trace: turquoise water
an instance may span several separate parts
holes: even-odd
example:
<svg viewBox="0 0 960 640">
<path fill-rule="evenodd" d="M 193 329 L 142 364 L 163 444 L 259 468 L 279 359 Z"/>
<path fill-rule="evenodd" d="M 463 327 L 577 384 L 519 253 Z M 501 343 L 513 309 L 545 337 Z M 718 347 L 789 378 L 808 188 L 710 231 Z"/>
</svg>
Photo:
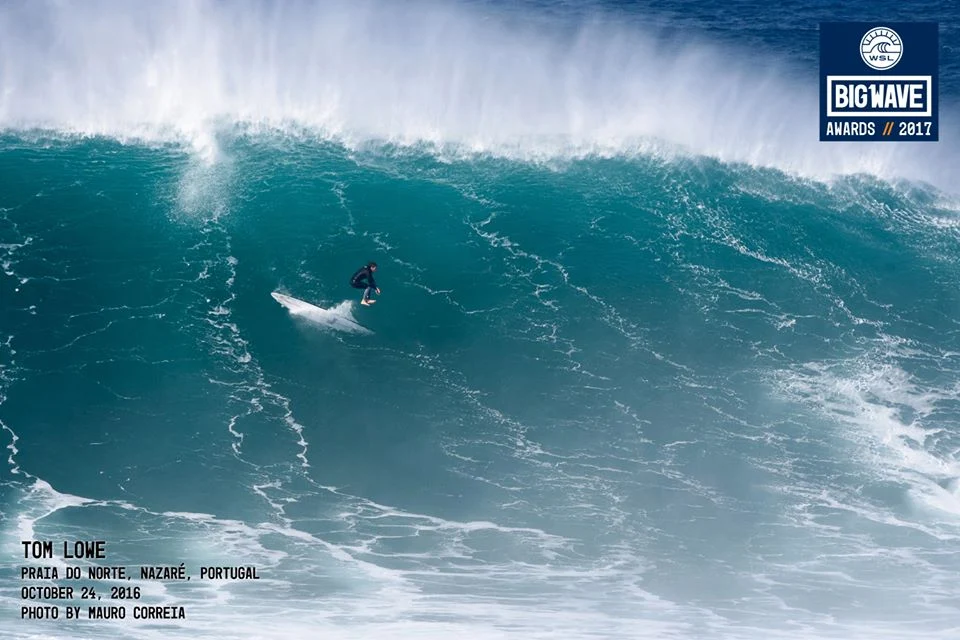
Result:
<svg viewBox="0 0 960 640">
<path fill-rule="evenodd" d="M 69 108 L 54 100 L 36 121 L 20 119 L 7 92 L 0 144 L 0 424 L 8 461 L 2 468 L 2 630 L 7 637 L 420 638 L 947 638 L 956 631 L 960 479 L 958 203 L 942 160 L 956 153 L 950 138 L 933 147 L 784 146 L 754 149 L 751 125 L 689 146 L 664 114 L 653 137 L 642 124 L 620 138 L 588 119 L 551 138 L 554 112 L 530 119 L 533 92 L 469 102 L 492 120 L 463 116 L 469 105 L 437 100 L 429 122 L 412 119 L 404 93 L 379 121 L 367 112 L 331 111 L 320 125 L 294 108 L 310 96 L 255 66 L 216 76 L 223 92 L 267 96 L 234 102 L 157 77 L 162 92 L 131 92 L 147 75 L 64 78 L 66 93 L 103 82 L 117 90 Z M 107 539 L 112 564 L 254 564 L 263 578 L 259 583 L 143 583 L 145 604 L 184 604 L 186 621 L 20 621 L 20 539 Z M 292 315 L 268 295 L 278 290 L 355 319 L 372 334 L 338 332 L 321 319 Z M 348 277 L 367 260 L 376 260 L 382 296 L 372 308 L 360 307 Z M 243 31 L 219 5 L 183 5 L 185 25 Z M 127 120 L 130 103 L 178 95 L 142 123 Z M 154 69 L 189 69 L 145 45 L 118 66 L 152 58 Z M 170 8 L 124 18 L 157 39 L 191 30 L 142 26 Z M 475 18 L 467 9 L 446 9 L 443 33 L 459 33 Z M 106 16 L 68 4 L 63 14 L 88 19 L 92 34 L 110 24 Z M 559 44 L 527 35 L 534 68 Z M 299 47 L 301 35 L 279 9 L 271 24 Z M 495 22 L 478 36 L 522 46 Z M 483 67 L 466 47 L 458 61 L 471 71 Z M 339 105 L 355 103 L 344 74 Z M 584 94 L 580 107 L 598 109 L 603 97 Z M 298 19 L 320 9 L 287 5 Z M 94 61 L 100 50 L 76 34 Z M 684 82 L 668 100 L 686 101 Z M 508 133 L 490 137 L 498 117 Z M 267 51 L 276 35 L 252 42 Z"/>
</svg>

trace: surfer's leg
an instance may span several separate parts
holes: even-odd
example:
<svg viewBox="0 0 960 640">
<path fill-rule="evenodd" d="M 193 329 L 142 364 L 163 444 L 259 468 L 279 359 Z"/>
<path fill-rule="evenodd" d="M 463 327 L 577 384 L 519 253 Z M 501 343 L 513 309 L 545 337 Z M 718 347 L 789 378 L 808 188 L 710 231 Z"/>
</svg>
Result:
<svg viewBox="0 0 960 640">
<path fill-rule="evenodd" d="M 363 290 L 363 294 L 361 300 L 361 304 L 367 304 L 367 300 L 368 296 L 369 288 L 366 284 L 362 284 L 350 282 L 353 288 Z"/>
<path fill-rule="evenodd" d="M 370 305 L 370 300 L 369 300 L 372 287 L 365 287 L 362 299 L 361 304 L 366 305 Z"/>
</svg>

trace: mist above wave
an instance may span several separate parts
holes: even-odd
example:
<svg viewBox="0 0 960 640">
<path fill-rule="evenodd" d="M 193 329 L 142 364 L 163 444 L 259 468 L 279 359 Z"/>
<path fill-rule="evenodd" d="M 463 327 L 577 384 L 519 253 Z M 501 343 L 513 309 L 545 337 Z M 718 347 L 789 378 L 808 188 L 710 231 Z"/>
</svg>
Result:
<svg viewBox="0 0 960 640">
<path fill-rule="evenodd" d="M 668 39 L 641 26 L 616 24 L 599 13 L 591 18 L 535 15 L 524 10 L 505 12 L 483 5 L 377 2 L 285 3 L 176 1 L 132 4 L 103 0 L 83 3 L 23 2 L 0 6 L 0 128 L 18 130 L 36 128 L 125 139 L 186 140 L 202 150 L 215 146 L 216 130 L 235 124 L 328 137 L 350 146 L 372 142 L 418 144 L 527 159 L 678 151 L 767 166 L 814 177 L 863 172 L 885 177 L 908 177 L 948 186 L 951 153 L 945 145 L 819 143 L 816 75 L 787 67 L 759 52 L 730 51 L 709 43 Z"/>
</svg>

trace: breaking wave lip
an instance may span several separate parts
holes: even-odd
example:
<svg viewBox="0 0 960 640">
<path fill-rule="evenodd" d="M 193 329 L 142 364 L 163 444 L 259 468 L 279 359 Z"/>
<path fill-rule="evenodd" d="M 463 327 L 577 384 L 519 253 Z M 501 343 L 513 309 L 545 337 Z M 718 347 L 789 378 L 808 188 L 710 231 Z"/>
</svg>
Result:
<svg viewBox="0 0 960 640">
<path fill-rule="evenodd" d="M 491 7 L 420 0 L 402 5 L 375 0 L 288 3 L 177 1 L 146 6 L 102 0 L 83 3 L 7 3 L 0 8 L 0 129 L 20 131 L 33 129 L 138 140 L 187 140 L 199 153 L 215 158 L 218 128 L 241 123 L 246 129 L 303 133 L 336 140 L 353 149 L 367 144 L 426 145 L 448 153 L 482 153 L 532 160 L 588 156 L 689 153 L 780 169 L 817 179 L 855 172 L 923 180 L 948 189 L 955 152 L 945 145 L 818 142 L 817 77 L 777 63 L 693 40 L 680 44 L 634 25 L 618 25 L 599 12 L 588 18 L 545 18 L 525 9 L 508 12 Z M 947 139 L 951 116 L 942 109 L 941 126 Z"/>
</svg>

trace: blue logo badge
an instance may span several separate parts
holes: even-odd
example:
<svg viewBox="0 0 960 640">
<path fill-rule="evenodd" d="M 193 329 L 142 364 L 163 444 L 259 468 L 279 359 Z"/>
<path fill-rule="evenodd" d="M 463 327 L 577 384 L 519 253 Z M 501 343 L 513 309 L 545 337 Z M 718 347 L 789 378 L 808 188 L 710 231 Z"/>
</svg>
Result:
<svg viewBox="0 0 960 640">
<path fill-rule="evenodd" d="M 937 23 L 820 23 L 820 141 L 938 141 L 938 94 L 939 36 Z"/>
</svg>

